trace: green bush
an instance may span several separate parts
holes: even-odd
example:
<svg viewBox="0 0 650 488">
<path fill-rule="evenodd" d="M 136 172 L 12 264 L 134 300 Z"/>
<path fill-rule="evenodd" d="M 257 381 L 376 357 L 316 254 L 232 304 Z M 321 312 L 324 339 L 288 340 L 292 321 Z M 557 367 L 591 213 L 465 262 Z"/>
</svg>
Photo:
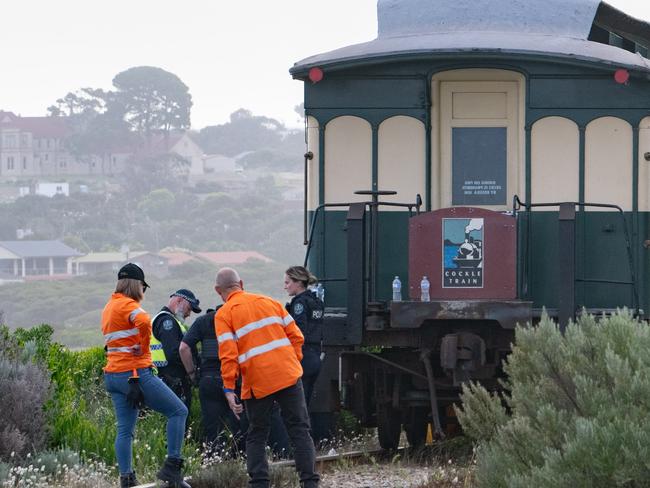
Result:
<svg viewBox="0 0 650 488">
<path fill-rule="evenodd" d="M 58 344 L 53 344 L 50 349 L 48 362 L 55 388 L 54 398 L 49 407 L 51 422 L 51 446 L 56 447 L 65 447 L 80 453 L 83 459 L 97 459 L 113 467 L 116 463 L 114 447 L 116 431 L 116 419 L 110 396 L 105 390 L 103 380 L 103 368 L 106 362 L 103 349 L 98 347 L 79 351 L 71 351 Z M 138 421 L 133 446 L 134 466 L 141 479 L 154 479 L 156 472 L 166 456 L 166 419 L 162 415 L 150 410 L 142 411 Z M 190 428 L 184 444 L 183 452 L 188 472 L 193 471 L 200 462 L 200 456 L 198 450 L 200 435 L 198 431 L 200 412 L 198 397 L 196 391 L 190 417 Z"/>
<path fill-rule="evenodd" d="M 116 433 L 116 421 L 112 402 L 103 384 L 103 369 L 106 361 L 103 349 L 99 347 L 78 351 L 72 351 L 57 343 L 51 342 L 52 328 L 45 324 L 31 329 L 18 329 L 11 334 L 6 326 L 0 326 L 0 399 L 0 409 L 3 421 L 0 425 L 0 459 L 12 462 L 11 476 L 20 487 L 34 471 L 21 465 L 48 444 L 52 449 L 39 455 L 43 469 L 38 476 L 51 476 L 64 486 L 76 485 L 77 481 L 52 471 L 56 465 L 62 469 L 71 463 L 84 465 L 83 470 L 98 469 L 97 476 L 103 479 L 106 469 L 113 471 L 115 464 L 114 441 Z M 166 456 L 166 419 L 158 413 L 145 410 L 138 421 L 134 445 L 134 465 L 141 479 L 154 479 L 155 473 Z M 199 443 L 200 435 L 198 429 L 200 413 L 198 395 L 196 391 L 190 417 L 190 427 L 183 450 L 188 472 L 192 472 L 200 463 Z M 6 471 L 0 464 L 0 475 Z"/>
<path fill-rule="evenodd" d="M 82 351 L 71 351 L 58 344 L 53 344 L 50 349 L 48 363 L 55 389 L 54 399 L 49 406 L 51 421 L 51 445 L 55 447 L 65 447 L 90 456 L 101 459 L 110 465 L 115 461 L 113 447 L 115 432 L 115 418 L 110 400 L 104 389 L 102 381 L 102 369 L 105 363 L 104 354 L 102 348 L 93 348 Z"/>
<path fill-rule="evenodd" d="M 462 408 L 456 411 L 464 430 L 478 441 L 476 476 L 479 486 L 520 488 L 647 486 L 650 474 L 650 424 L 647 419 L 650 408 L 650 329 L 647 323 L 636 320 L 626 310 L 609 317 L 582 316 L 575 324 L 569 325 L 564 336 L 546 315 L 537 328 L 517 328 L 515 345 L 505 367 L 508 377 L 504 384 L 507 395 L 490 394 L 476 384 L 463 389 Z"/>
<path fill-rule="evenodd" d="M 43 448 L 47 440 L 48 426 L 45 405 L 51 395 L 51 385 L 49 374 L 42 363 L 43 353 L 43 343 L 48 341 L 51 330 L 46 327 L 36 327 L 31 335 L 22 329 L 11 335 L 7 327 L 0 326 L 0 402 L 1 421 L 0 426 L 0 460 L 7 461 L 23 460 L 32 450 Z"/>
</svg>

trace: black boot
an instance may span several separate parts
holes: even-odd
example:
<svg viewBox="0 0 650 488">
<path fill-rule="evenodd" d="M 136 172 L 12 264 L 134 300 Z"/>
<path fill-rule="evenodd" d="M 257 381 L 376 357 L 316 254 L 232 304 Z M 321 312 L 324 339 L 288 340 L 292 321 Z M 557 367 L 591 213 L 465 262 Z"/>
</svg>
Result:
<svg viewBox="0 0 650 488">
<path fill-rule="evenodd" d="M 135 476 L 135 472 L 131 472 L 129 473 L 120 475 L 120 488 L 128 488 L 138 486 L 139 484 Z"/>
<path fill-rule="evenodd" d="M 158 479 L 167 482 L 166 488 L 191 488 L 191 486 L 184 481 L 181 471 L 183 462 L 182 459 L 167 457 L 162 467 L 157 474 Z"/>
</svg>

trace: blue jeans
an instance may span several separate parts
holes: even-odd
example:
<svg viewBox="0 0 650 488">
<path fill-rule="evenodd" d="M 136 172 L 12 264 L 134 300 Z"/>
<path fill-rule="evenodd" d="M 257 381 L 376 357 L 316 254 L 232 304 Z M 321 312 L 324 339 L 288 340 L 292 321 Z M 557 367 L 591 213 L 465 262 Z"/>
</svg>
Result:
<svg viewBox="0 0 650 488">
<path fill-rule="evenodd" d="M 178 397 L 148 368 L 137 369 L 140 378 L 139 383 L 144 395 L 146 405 L 167 417 L 167 452 L 169 458 L 181 458 L 181 451 L 185 429 L 185 422 L 188 415 L 188 409 Z M 128 380 L 132 373 L 132 371 L 117 373 L 104 372 L 105 389 L 110 393 L 115 409 L 117 421 L 117 433 L 115 443 L 115 450 L 120 472 L 122 474 L 130 473 L 132 469 L 132 443 L 139 410 L 130 407 L 125 399 L 129 389 Z"/>
</svg>

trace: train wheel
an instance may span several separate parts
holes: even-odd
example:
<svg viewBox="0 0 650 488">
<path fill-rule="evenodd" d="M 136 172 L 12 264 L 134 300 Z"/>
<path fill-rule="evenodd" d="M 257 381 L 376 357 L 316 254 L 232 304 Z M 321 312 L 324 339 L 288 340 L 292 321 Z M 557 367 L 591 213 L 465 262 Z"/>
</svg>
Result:
<svg viewBox="0 0 650 488">
<path fill-rule="evenodd" d="M 394 450 L 398 448 L 401 432 L 401 419 L 398 411 L 397 411 L 389 405 L 377 405 L 377 426 L 379 443 L 382 448 L 388 450 Z"/>
<path fill-rule="evenodd" d="M 408 442 L 411 447 L 420 447 L 425 443 L 428 423 L 428 412 L 426 408 L 420 407 L 409 408 L 407 422 L 409 423 L 405 423 L 404 428 Z"/>
</svg>

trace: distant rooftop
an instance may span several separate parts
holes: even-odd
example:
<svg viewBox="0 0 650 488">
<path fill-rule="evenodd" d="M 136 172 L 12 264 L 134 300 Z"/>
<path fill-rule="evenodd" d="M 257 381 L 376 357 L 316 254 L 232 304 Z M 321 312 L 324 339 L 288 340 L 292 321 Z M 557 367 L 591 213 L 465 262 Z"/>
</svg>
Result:
<svg viewBox="0 0 650 488">
<path fill-rule="evenodd" d="M 0 128 L 12 128 L 27 132 L 31 132 L 34 138 L 62 138 L 68 135 L 70 131 L 65 117 L 23 117 L 15 115 L 14 112 L 0 111 Z"/>
<path fill-rule="evenodd" d="M 189 261 L 192 261 L 196 259 L 192 254 L 187 252 L 181 251 L 165 251 L 157 253 L 164 257 L 168 259 L 168 264 L 172 267 L 181 265 Z"/>
<path fill-rule="evenodd" d="M 34 241 L 22 240 L 24 241 L 0 241 L 0 247 L 12 253 L 20 258 L 60 257 L 66 257 L 81 256 L 79 252 L 59 241 L 50 240 Z"/>
<path fill-rule="evenodd" d="M 478 54 L 523 54 L 602 63 L 650 72 L 650 61 L 644 57 L 650 44 L 650 25 L 646 22 L 635 19 L 599 0 L 378 0 L 378 35 L 375 40 L 346 47 L 307 58 L 295 64 L 291 71 L 296 76 L 304 76 L 306 70 L 313 66 L 351 65 L 386 57 L 431 55 Z M 631 45 L 590 36 L 594 25 L 622 39 L 631 34 Z"/>
<path fill-rule="evenodd" d="M 148 251 L 132 251 L 128 253 L 118 252 L 92 252 L 77 258 L 74 261 L 78 263 L 121 263 L 131 259 L 134 259 L 143 255 L 148 254 Z"/>
<path fill-rule="evenodd" d="M 218 265 L 229 265 L 242 264 L 249 260 L 259 260 L 265 262 L 271 262 L 273 260 L 255 251 L 236 251 L 232 252 L 198 252 L 194 255 Z"/>
</svg>

